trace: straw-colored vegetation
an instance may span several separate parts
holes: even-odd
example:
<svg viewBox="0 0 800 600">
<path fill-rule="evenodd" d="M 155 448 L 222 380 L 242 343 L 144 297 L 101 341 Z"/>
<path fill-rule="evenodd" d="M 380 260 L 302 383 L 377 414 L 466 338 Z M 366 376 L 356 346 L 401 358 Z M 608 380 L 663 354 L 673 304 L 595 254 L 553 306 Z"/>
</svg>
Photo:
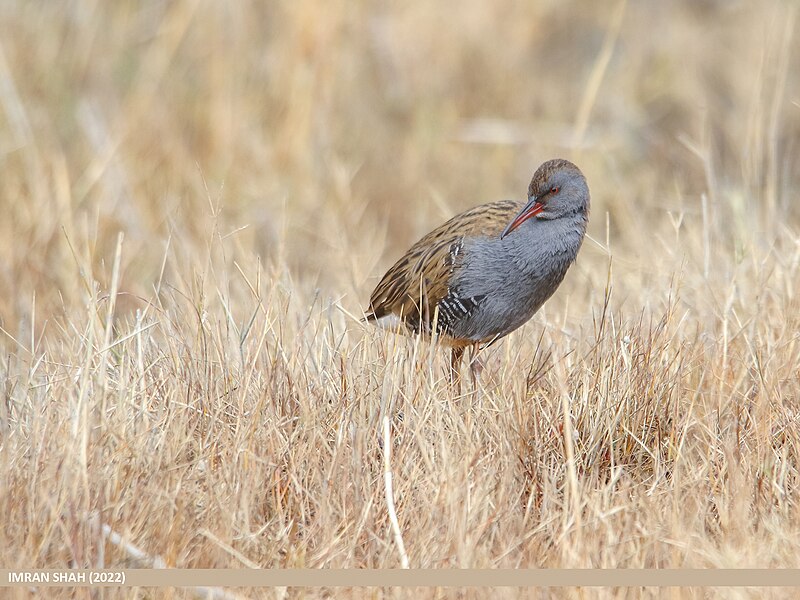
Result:
<svg viewBox="0 0 800 600">
<path fill-rule="evenodd" d="M 399 567 L 404 559 L 391 524 L 385 489 L 382 418 L 388 416 L 395 510 L 409 565 L 415 567 L 797 567 L 800 548 L 800 39 L 793 2 L 526 2 L 180 1 L 58 2 L 5 0 L 0 5 L 0 304 L 3 398 L 0 406 L 0 564 L 6 568 L 147 566 L 150 559 L 177 567 Z M 412 242 L 451 215 L 478 203 L 522 195 L 537 164 L 561 155 L 582 167 L 592 191 L 591 235 L 559 291 L 527 326 L 485 351 L 486 368 L 477 388 L 466 378 L 460 398 L 446 384 L 447 355 L 428 343 L 366 327 L 358 321 L 376 279 Z M 456 597 L 456 589 L 389 591 L 395 596 Z M 561 591 L 565 596 L 625 596 L 625 590 Z M 154 593 L 109 589 L 106 598 Z M 321 590 L 288 590 L 289 596 L 319 597 Z"/>
</svg>

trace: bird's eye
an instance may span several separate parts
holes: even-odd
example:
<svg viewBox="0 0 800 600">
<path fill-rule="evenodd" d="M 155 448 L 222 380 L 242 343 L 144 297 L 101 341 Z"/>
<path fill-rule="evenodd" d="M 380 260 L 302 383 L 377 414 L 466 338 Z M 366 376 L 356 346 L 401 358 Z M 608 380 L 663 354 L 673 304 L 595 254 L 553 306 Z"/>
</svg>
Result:
<svg viewBox="0 0 800 600">
<path fill-rule="evenodd" d="M 560 190 L 560 187 L 554 186 L 549 190 L 550 194 L 558 194 Z"/>
</svg>

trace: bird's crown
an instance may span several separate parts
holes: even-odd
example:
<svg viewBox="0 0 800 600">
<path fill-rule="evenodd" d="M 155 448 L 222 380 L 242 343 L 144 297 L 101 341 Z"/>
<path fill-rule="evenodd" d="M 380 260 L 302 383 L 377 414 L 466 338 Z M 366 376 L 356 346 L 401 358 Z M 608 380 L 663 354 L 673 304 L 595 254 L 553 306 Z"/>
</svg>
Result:
<svg viewBox="0 0 800 600">
<path fill-rule="evenodd" d="M 551 188 L 551 183 L 555 176 L 560 174 L 573 175 L 584 178 L 579 168 L 571 162 L 565 159 L 558 158 L 549 160 L 540 165 L 534 174 L 531 180 L 528 191 L 529 197 L 537 197 L 547 192 Z"/>
</svg>

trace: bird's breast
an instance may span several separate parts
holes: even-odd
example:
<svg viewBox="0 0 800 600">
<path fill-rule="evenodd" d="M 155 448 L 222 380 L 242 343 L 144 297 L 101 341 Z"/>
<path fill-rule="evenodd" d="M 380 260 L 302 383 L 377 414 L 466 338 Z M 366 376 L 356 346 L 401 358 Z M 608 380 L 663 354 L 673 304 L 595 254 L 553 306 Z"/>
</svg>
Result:
<svg viewBox="0 0 800 600">
<path fill-rule="evenodd" d="M 469 339 L 487 340 L 508 334 L 526 322 L 557 289 L 575 258 L 583 237 L 583 231 L 574 227 L 560 229 L 556 227 L 548 229 L 551 235 L 540 235 L 531 239 L 512 235 L 505 238 L 477 238 L 464 242 L 463 259 L 459 269 L 452 273 L 452 286 L 462 298 L 481 298 L 480 302 L 470 314 L 453 327 L 453 333 Z"/>
</svg>

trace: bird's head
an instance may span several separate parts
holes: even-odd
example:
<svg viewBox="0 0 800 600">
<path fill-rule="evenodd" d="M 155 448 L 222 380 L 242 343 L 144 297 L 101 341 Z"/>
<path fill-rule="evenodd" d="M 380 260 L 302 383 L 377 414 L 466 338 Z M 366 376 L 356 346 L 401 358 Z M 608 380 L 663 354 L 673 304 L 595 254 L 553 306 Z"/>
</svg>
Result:
<svg viewBox="0 0 800 600">
<path fill-rule="evenodd" d="M 590 198 L 587 182 L 579 168 L 565 159 L 553 159 L 542 164 L 535 172 L 528 189 L 528 201 L 526 205 L 508 225 L 501 235 L 501 240 L 530 218 L 545 220 L 551 220 L 578 214 L 584 214 L 588 211 Z"/>
</svg>

